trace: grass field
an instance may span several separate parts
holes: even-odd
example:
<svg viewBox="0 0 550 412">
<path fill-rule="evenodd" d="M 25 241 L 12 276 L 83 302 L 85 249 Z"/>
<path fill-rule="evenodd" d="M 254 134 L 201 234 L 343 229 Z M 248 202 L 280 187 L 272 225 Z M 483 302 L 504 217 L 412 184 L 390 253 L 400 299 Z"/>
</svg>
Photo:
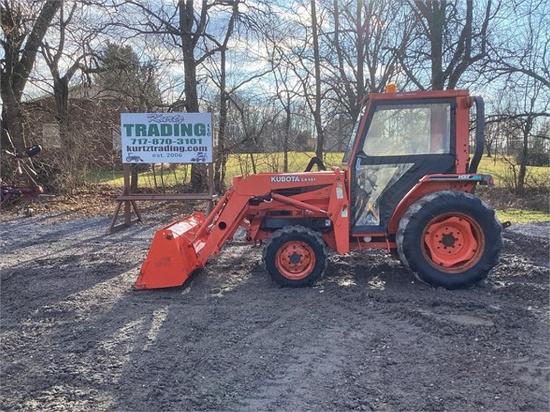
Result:
<svg viewBox="0 0 550 412">
<path fill-rule="evenodd" d="M 519 173 L 519 165 L 512 165 L 502 159 L 484 157 L 480 163 L 478 170 L 479 173 L 491 174 L 495 180 L 495 185 L 501 187 L 511 187 L 515 174 Z M 542 167 L 528 166 L 527 171 L 526 182 L 527 186 L 536 187 L 550 187 L 550 167 Z"/>
<path fill-rule="evenodd" d="M 509 221 L 513 223 L 526 223 L 536 221 L 550 221 L 550 217 L 547 191 L 550 186 L 550 168 L 546 167 L 527 167 L 526 186 L 529 191 L 529 199 L 524 199 L 523 203 L 536 204 L 536 208 L 532 206 L 528 206 L 520 207 L 522 202 L 517 203 L 512 200 L 501 202 L 497 198 L 503 193 L 509 193 L 517 178 L 517 174 L 520 166 L 512 165 L 501 159 L 489 158 L 484 157 L 481 162 L 477 172 L 492 175 L 495 181 L 495 188 L 488 188 L 484 191 L 488 194 L 488 201 L 495 206 L 497 217 L 502 221 Z"/>
<path fill-rule="evenodd" d="M 252 155 L 257 172 L 274 172 L 283 170 L 284 158 L 282 152 L 276 153 L 230 154 L 226 169 L 226 184 L 230 185 L 233 177 L 240 175 L 247 176 L 254 173 L 252 165 Z M 191 165 L 178 165 L 175 168 L 156 166 L 155 171 L 140 172 L 140 187 L 153 188 L 171 187 L 177 184 L 184 184 L 189 183 Z M 477 172 L 493 175 L 496 188 L 509 189 L 513 187 L 514 175 L 517 171 L 511 165 L 500 159 L 488 158 L 483 158 Z M 506 205 L 497 209 L 497 215 L 501 221 L 510 221 L 514 223 L 521 223 L 533 221 L 550 221 L 550 214 L 548 210 L 544 211 L 528 209 Z M 528 167 L 526 182 L 527 187 L 544 188 L 550 187 L 550 168 L 540 167 Z M 108 170 L 87 175 L 87 180 L 92 183 L 99 183 L 123 187 L 123 175 L 121 170 Z M 289 172 L 299 172 L 304 170 L 309 161 L 315 154 L 311 152 L 291 152 L 288 156 Z M 343 153 L 327 153 L 325 157 L 325 163 L 327 167 L 340 166 Z M 487 197 L 491 198 L 490 192 Z"/>
<path fill-rule="evenodd" d="M 508 221 L 515 224 L 535 222 L 543 222 L 550 221 L 550 213 L 546 212 L 529 210 L 513 209 L 508 209 L 504 210 L 500 209 L 496 209 L 496 214 L 498 218 L 501 222 L 506 222 Z"/>
<path fill-rule="evenodd" d="M 254 173 L 252 165 L 251 155 L 253 157 L 257 173 L 283 171 L 284 157 L 282 152 L 272 153 L 236 154 L 230 155 L 226 168 L 226 177 L 225 181 L 227 185 L 231 184 L 233 177 L 238 176 L 247 176 Z M 155 177 L 157 182 L 157 186 L 160 186 L 162 178 L 165 186 L 169 187 L 176 184 L 189 183 L 191 165 L 179 165 L 174 169 L 157 166 L 155 172 L 151 171 L 140 173 L 140 184 L 144 187 L 155 187 Z M 123 174 L 121 170 L 106 170 L 98 172 L 94 172 L 87 175 L 87 180 L 93 183 L 102 183 L 117 186 L 123 186 Z M 304 170 L 310 160 L 316 154 L 313 152 L 290 152 L 288 156 L 289 172 L 299 172 Z M 327 153 L 325 157 L 325 163 L 327 167 L 337 166 L 341 165 L 343 153 Z"/>
</svg>

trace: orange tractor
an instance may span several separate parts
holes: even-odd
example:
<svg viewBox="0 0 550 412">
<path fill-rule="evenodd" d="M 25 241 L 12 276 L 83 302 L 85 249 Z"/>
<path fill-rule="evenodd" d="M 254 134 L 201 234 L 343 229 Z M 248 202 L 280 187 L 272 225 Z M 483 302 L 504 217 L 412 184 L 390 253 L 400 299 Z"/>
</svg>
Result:
<svg viewBox="0 0 550 412">
<path fill-rule="evenodd" d="M 264 243 L 263 258 L 267 270 L 277 285 L 294 287 L 311 285 L 323 276 L 326 270 L 328 248 L 343 255 L 353 249 L 385 249 L 395 256 L 423 282 L 450 289 L 469 287 L 484 279 L 497 263 L 502 245 L 502 227 L 491 208 L 473 194 L 478 184 L 493 185 L 491 176 L 476 173 L 483 151 L 484 104 L 480 97 L 473 97 L 466 91 L 399 92 L 370 94 L 355 128 L 341 168 L 325 169 L 320 159 L 314 158 L 304 173 L 266 173 L 234 178 L 232 187 L 226 192 L 208 216 L 198 211 L 157 231 L 134 288 L 151 289 L 182 285 L 194 271 L 204 267 L 211 256 L 218 253 L 239 227 L 244 227 L 246 241 L 255 244 Z M 476 118 L 475 149 L 470 159 L 469 130 L 470 109 L 474 105 Z M 320 170 L 316 172 L 310 171 L 315 162 Z"/>
</svg>

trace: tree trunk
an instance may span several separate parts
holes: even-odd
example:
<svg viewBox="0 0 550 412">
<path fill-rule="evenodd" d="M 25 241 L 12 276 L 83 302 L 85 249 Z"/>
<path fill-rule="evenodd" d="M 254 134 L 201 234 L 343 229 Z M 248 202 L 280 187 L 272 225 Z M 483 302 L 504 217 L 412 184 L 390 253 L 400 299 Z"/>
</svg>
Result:
<svg viewBox="0 0 550 412">
<path fill-rule="evenodd" d="M 445 15 L 446 1 L 442 0 L 441 2 L 431 2 L 431 19 L 428 20 L 431 34 L 431 64 L 432 90 L 443 90 L 445 86 L 445 80 L 443 72 L 443 33 L 445 22 Z"/>
<path fill-rule="evenodd" d="M 523 128 L 523 135 L 521 152 L 520 156 L 520 164 L 517 183 L 518 196 L 522 198 L 525 194 L 525 180 L 527 172 L 528 152 L 528 148 L 529 138 L 533 125 L 533 119 L 531 116 L 527 116 L 527 119 Z"/>
<path fill-rule="evenodd" d="M 54 98 L 56 105 L 56 118 L 58 125 L 62 151 L 61 157 L 57 160 L 62 163 L 63 176 L 58 176 L 56 186 L 61 190 L 65 190 L 71 194 L 76 187 L 78 182 L 78 171 L 79 173 L 78 162 L 79 156 L 77 152 L 78 150 L 76 139 L 70 132 L 69 107 L 69 78 L 66 76 L 61 77 L 57 74 L 54 74 Z"/>
<path fill-rule="evenodd" d="M 221 57 L 220 72 L 220 113 L 218 135 L 218 158 L 215 167 L 215 173 L 214 178 L 216 190 L 220 193 L 225 192 L 225 171 L 228 155 L 228 149 L 226 143 L 226 129 L 228 112 L 229 96 L 226 91 L 227 83 L 226 52 L 228 47 L 228 43 L 232 35 L 238 10 L 239 0 L 233 2 L 232 13 L 225 36 L 223 43 L 220 49 Z"/>
<path fill-rule="evenodd" d="M 193 31 L 195 19 L 194 12 L 194 0 L 178 0 L 180 22 L 179 20 L 180 35 L 182 40 L 182 49 L 184 68 L 185 108 L 187 112 L 193 113 L 199 112 L 199 106 L 197 88 L 196 67 L 197 63 L 194 54 L 196 42 L 196 36 L 200 36 L 200 28 Z M 206 191 L 207 186 L 207 181 L 206 177 L 207 169 L 205 164 L 193 164 L 191 168 L 191 186 L 193 191 L 198 192 Z M 205 13 L 206 7 L 206 1 L 202 0 L 202 5 L 203 13 Z"/>
<path fill-rule="evenodd" d="M 228 101 L 225 89 L 225 78 L 224 71 L 222 68 L 222 85 L 220 93 L 220 112 L 218 132 L 218 148 L 217 157 L 215 165 L 215 171 L 214 178 L 216 191 L 222 194 L 225 190 L 224 178 L 225 180 L 225 168 L 227 161 L 228 154 L 225 139 L 227 119 L 227 109 Z M 223 56 L 221 60 L 226 60 Z M 221 53 L 224 56 L 224 52 Z"/>
<path fill-rule="evenodd" d="M 283 140 L 284 161 L 283 168 L 283 172 L 288 172 L 288 164 L 289 138 L 291 131 L 291 119 L 290 98 L 289 98 L 285 107 L 286 116 L 285 123 L 285 128 Z"/>
<path fill-rule="evenodd" d="M 319 37 L 318 32 L 318 27 L 316 5 L 316 0 L 311 0 L 312 31 L 314 55 L 314 78 L 315 84 L 314 109 L 313 113 L 316 133 L 317 135 L 316 156 L 323 161 L 324 141 L 324 131 L 322 126 L 321 111 L 321 85 L 320 62 Z"/>
<path fill-rule="evenodd" d="M 55 15 L 62 5 L 62 1 L 45 1 L 30 33 L 22 33 L 18 21 L 25 16 L 16 15 L 17 11 L 6 6 L 3 1 L 0 5 L 0 15 L 4 37 L 3 42 L 4 54 L 1 75 L 1 96 L 3 104 L 2 113 L 2 137 L 1 142 L 3 146 L 7 143 L 7 138 L 4 134 L 7 129 L 17 150 L 24 150 L 25 146 L 22 125 L 23 116 L 20 104 L 23 92 L 34 64 L 38 50 L 47 31 Z M 23 41 L 26 37 L 27 41 Z M 24 48 L 20 47 L 24 44 Z"/>
<path fill-rule="evenodd" d="M 221 65 L 220 72 L 221 70 L 220 87 L 220 112 L 218 134 L 218 155 L 216 160 L 214 180 L 215 182 L 215 188 L 218 193 L 223 193 L 225 190 L 224 180 L 225 174 L 225 167 L 227 160 L 227 151 L 225 139 L 225 133 L 227 121 L 227 115 L 228 97 L 226 91 L 226 51 L 224 47 L 221 51 Z"/>
<path fill-rule="evenodd" d="M 12 95 L 4 99 L 3 97 L 2 118 L 2 134 L 1 145 L 2 147 L 11 149 L 11 144 L 6 134 L 6 133 L 10 133 L 11 141 L 14 145 L 16 150 L 23 151 L 25 147 L 23 136 L 23 114 L 19 102 L 14 99 Z"/>
</svg>

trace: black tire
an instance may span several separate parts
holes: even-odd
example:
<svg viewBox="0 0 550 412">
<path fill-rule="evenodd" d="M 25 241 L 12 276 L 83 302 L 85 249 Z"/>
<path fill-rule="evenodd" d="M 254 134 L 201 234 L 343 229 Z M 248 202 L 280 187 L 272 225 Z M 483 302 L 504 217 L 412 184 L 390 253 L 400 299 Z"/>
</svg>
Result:
<svg viewBox="0 0 550 412">
<path fill-rule="evenodd" d="M 496 217 L 493 209 L 478 198 L 469 193 L 454 191 L 442 191 L 425 196 L 411 206 L 401 219 L 397 233 L 396 240 L 400 259 L 415 275 L 421 281 L 436 287 L 451 289 L 468 288 L 486 278 L 490 271 L 498 262 L 501 249 L 503 245 L 502 234 L 502 226 Z"/>
<path fill-rule="evenodd" d="M 288 226 L 276 231 L 266 244 L 263 251 L 263 261 L 270 276 L 275 283 L 282 287 L 295 287 L 310 286 L 323 276 L 327 265 L 327 252 L 326 247 L 319 233 L 302 226 Z"/>
</svg>

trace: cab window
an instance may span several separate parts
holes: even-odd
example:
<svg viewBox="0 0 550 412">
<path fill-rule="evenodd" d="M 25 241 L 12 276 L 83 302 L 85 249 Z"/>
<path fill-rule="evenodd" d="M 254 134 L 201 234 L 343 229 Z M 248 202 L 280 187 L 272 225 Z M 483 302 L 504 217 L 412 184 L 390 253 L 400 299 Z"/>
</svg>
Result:
<svg viewBox="0 0 550 412">
<path fill-rule="evenodd" d="M 444 154 L 450 152 L 450 117 L 451 109 L 449 103 L 428 103 L 430 104 L 380 105 L 375 109 L 363 147 L 364 153 L 368 156 L 396 156 L 416 154 L 420 155 L 427 154 Z"/>
</svg>

